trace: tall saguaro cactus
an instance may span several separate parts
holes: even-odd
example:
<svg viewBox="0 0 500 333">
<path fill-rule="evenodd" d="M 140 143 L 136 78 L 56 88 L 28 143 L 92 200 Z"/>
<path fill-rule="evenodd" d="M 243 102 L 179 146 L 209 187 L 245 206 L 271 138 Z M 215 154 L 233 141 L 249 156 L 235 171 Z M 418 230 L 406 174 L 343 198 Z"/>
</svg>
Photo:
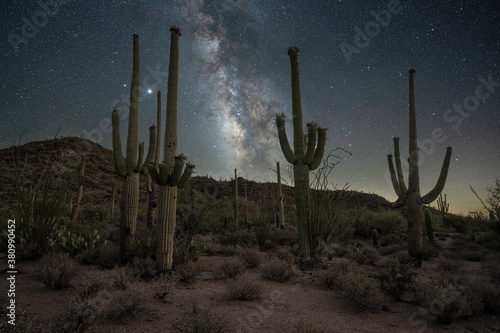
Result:
<svg viewBox="0 0 500 333">
<path fill-rule="evenodd" d="M 277 196 L 278 200 L 277 202 L 278 208 L 278 224 L 280 228 L 284 228 L 284 215 L 283 198 L 281 182 L 280 166 L 279 162 L 276 163 L 277 173 Z"/>
<path fill-rule="evenodd" d="M 298 58 L 298 48 L 288 48 L 288 54 L 290 58 L 291 70 L 292 98 L 292 102 L 294 150 L 292 150 L 289 144 L 285 129 L 285 114 L 277 114 L 275 119 L 278 131 L 280 145 L 285 157 L 287 161 L 293 165 L 295 196 L 297 211 L 297 216 L 299 247 L 304 265 L 311 262 L 311 251 L 309 239 L 309 171 L 318 168 L 323 158 L 326 139 L 326 129 L 317 127 L 316 123 L 307 123 L 307 139 L 304 137 L 303 128 L 299 73 Z"/>
<path fill-rule="evenodd" d="M 164 144 L 164 161 L 159 164 L 158 168 L 154 165 L 149 165 L 149 173 L 152 179 L 159 187 L 158 209 L 156 219 L 157 236 L 156 259 L 157 268 L 159 272 L 167 272 L 172 270 L 174 246 L 174 236 L 176 221 L 177 189 L 184 187 L 187 183 L 194 169 L 194 165 L 187 163 L 184 169 L 185 159 L 184 155 L 176 155 L 177 147 L 177 111 L 178 77 L 179 47 L 178 42 L 181 33 L 178 27 L 170 27 L 171 38 L 166 111 L 166 122 Z"/>
<path fill-rule="evenodd" d="M 141 171 L 145 171 L 145 165 L 150 164 L 153 159 L 156 143 L 156 131 L 153 127 L 150 131 L 149 147 L 146 159 L 143 164 L 144 147 L 144 143 L 138 143 L 138 117 L 139 107 L 140 73 L 139 36 L 135 34 L 133 36 L 133 63 L 132 78 L 130 92 L 130 101 L 128 131 L 126 151 L 126 158 L 123 157 L 120 132 L 120 116 L 118 110 L 114 109 L 112 113 L 113 147 L 113 154 L 115 169 L 116 173 L 124 179 L 121 197 L 120 209 L 121 213 L 120 220 L 120 255 L 123 261 L 129 260 L 133 246 L 136 228 L 139 196 L 139 175 Z"/>
<path fill-rule="evenodd" d="M 399 137 L 394 137 L 394 150 L 396 169 L 394 167 L 391 154 L 388 155 L 388 162 L 393 186 L 395 191 L 398 196 L 398 200 L 393 205 L 393 207 L 399 207 L 407 205 L 408 213 L 408 248 L 410 256 L 414 258 L 416 266 L 420 267 L 422 258 L 422 230 L 423 224 L 422 205 L 430 203 L 436 199 L 444 188 L 451 158 L 452 147 L 448 147 L 438 180 L 434 188 L 427 194 L 422 197 L 420 194 L 419 173 L 419 150 L 417 144 L 417 134 L 414 91 L 414 78 L 415 70 L 410 68 L 409 75 L 409 166 L 408 188 L 404 183 L 399 148 Z"/>
</svg>

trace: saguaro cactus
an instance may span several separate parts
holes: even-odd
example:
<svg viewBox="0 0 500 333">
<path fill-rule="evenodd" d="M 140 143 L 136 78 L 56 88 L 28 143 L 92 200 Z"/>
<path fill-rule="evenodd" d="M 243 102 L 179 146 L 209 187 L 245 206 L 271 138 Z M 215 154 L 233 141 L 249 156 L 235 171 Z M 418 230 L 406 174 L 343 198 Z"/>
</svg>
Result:
<svg viewBox="0 0 500 333">
<path fill-rule="evenodd" d="M 304 135 L 303 128 L 298 58 L 298 48 L 293 47 L 288 49 L 288 54 L 290 58 L 291 70 L 292 102 L 294 150 L 291 149 L 285 130 L 285 114 L 277 114 L 275 118 L 278 131 L 280 145 L 285 157 L 287 161 L 293 165 L 295 196 L 297 211 L 297 218 L 299 246 L 304 266 L 312 263 L 311 258 L 311 251 L 309 237 L 309 171 L 318 168 L 323 158 L 326 139 L 326 129 L 317 127 L 316 123 L 307 123 L 307 139 Z"/>
<path fill-rule="evenodd" d="M 281 182 L 280 166 L 279 162 L 276 163 L 277 173 L 277 194 L 278 202 L 277 200 L 278 220 L 278 225 L 280 228 L 284 228 L 284 215 L 283 198 Z"/>
<path fill-rule="evenodd" d="M 139 35 L 133 34 L 133 65 L 132 78 L 130 92 L 130 101 L 128 131 L 126 151 L 126 158 L 123 157 L 120 132 L 120 116 L 118 110 L 114 109 L 112 113 L 113 147 L 113 153 L 115 169 L 116 173 L 124 179 L 120 207 L 121 214 L 120 219 L 120 252 L 121 258 L 125 261 L 129 259 L 133 245 L 136 228 L 139 194 L 139 175 L 141 171 L 145 172 L 144 166 L 152 162 L 154 154 L 156 142 L 156 131 L 153 127 L 150 131 L 149 147 L 146 159 L 143 164 L 144 147 L 144 143 L 138 143 L 138 123 L 140 76 Z"/>
<path fill-rule="evenodd" d="M 168 83 L 166 113 L 166 121 L 164 145 L 164 161 L 158 165 L 158 170 L 155 164 L 149 166 L 149 172 L 153 181 L 159 185 L 159 192 L 157 216 L 156 215 L 157 231 L 156 261 L 158 272 L 166 272 L 172 270 L 174 245 L 174 236 L 176 220 L 177 188 L 181 188 L 186 185 L 194 169 L 194 165 L 187 163 L 184 169 L 185 159 L 184 155 L 176 155 L 177 145 L 177 112 L 178 78 L 179 47 L 178 42 L 181 33 L 178 27 L 170 27 L 171 38 Z"/>
<path fill-rule="evenodd" d="M 434 188 L 427 194 L 421 197 L 420 193 L 418 160 L 419 150 L 417 144 L 417 135 L 415 105 L 414 90 L 414 78 L 415 70 L 410 68 L 409 75 L 409 151 L 410 156 L 409 161 L 409 168 L 408 189 L 404 183 L 399 148 L 399 137 L 394 137 L 394 151 L 396 166 L 396 171 L 394 167 L 391 154 L 388 155 L 388 162 L 393 186 L 398 198 L 392 207 L 399 207 L 407 205 L 408 213 L 408 245 L 409 254 L 414 258 L 416 267 L 421 267 L 422 253 L 422 226 L 423 222 L 422 209 L 422 204 L 428 204 L 435 200 L 441 192 L 445 184 L 451 158 L 452 148 L 448 147 L 438 180 Z"/>
<path fill-rule="evenodd" d="M 425 208 L 424 213 L 426 230 L 428 238 L 429 243 L 432 244 L 434 243 L 433 230 L 432 224 L 432 220 L 430 212 L 428 208 Z"/>
<path fill-rule="evenodd" d="M 237 173 L 237 169 L 235 169 L 235 188 L 234 207 L 234 215 L 235 225 L 237 229 L 239 226 L 239 220 L 238 201 L 238 184 Z"/>
<path fill-rule="evenodd" d="M 79 171 L 78 188 L 77 195 L 75 200 L 75 204 L 72 207 L 72 214 L 71 219 L 72 221 L 76 221 L 78 215 L 80 204 L 83 194 L 84 179 L 85 169 L 85 155 L 83 155 L 82 158 Z"/>
<path fill-rule="evenodd" d="M 449 209 L 449 203 L 447 203 L 446 194 L 444 196 L 444 200 L 442 195 L 440 192 L 439 197 L 437 200 L 438 209 L 441 211 L 442 215 L 444 215 L 448 213 Z"/>
</svg>

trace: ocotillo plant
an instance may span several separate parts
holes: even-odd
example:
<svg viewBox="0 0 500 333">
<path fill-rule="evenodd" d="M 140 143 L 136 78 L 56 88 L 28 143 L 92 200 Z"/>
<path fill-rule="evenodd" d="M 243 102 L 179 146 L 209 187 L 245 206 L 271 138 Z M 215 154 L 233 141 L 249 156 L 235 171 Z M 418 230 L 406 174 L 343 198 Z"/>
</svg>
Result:
<svg viewBox="0 0 500 333">
<path fill-rule="evenodd" d="M 84 179 L 85 163 L 85 156 L 82 156 L 82 158 L 79 171 L 78 188 L 77 195 L 75 200 L 75 204 L 72 207 L 72 214 L 71 219 L 72 221 L 76 221 L 78 215 L 80 204 L 83 194 Z"/>
<path fill-rule="evenodd" d="M 133 63 L 132 78 L 130 92 L 130 101 L 128 131 L 126 151 L 126 158 L 123 157 L 120 132 L 120 116 L 118 110 L 114 109 L 112 113 L 113 147 L 113 153 L 115 169 L 116 173 L 124 179 L 120 207 L 120 256 L 123 261 L 127 261 L 130 257 L 134 242 L 136 228 L 139 194 L 139 175 L 141 171 L 145 172 L 145 166 L 152 162 L 154 154 L 156 142 L 156 129 L 150 129 L 149 147 L 146 159 L 143 164 L 144 147 L 144 143 L 138 143 L 138 119 L 139 107 L 140 73 L 139 36 L 135 34 L 133 36 Z"/>
<path fill-rule="evenodd" d="M 419 173 L 419 151 L 417 143 L 417 134 L 414 91 L 414 69 L 410 69 L 409 74 L 409 152 L 410 156 L 409 161 L 409 170 L 408 189 L 404 183 L 399 148 L 399 138 L 394 137 L 394 152 L 396 165 L 397 175 L 392 160 L 392 155 L 388 154 L 388 162 L 393 186 L 398 198 L 392 207 L 399 207 L 407 205 L 408 213 L 408 244 L 409 254 L 414 258 L 416 267 L 421 267 L 422 253 L 422 226 L 423 222 L 422 209 L 422 204 L 428 204 L 435 200 L 441 192 L 444 187 L 448 171 L 451 158 L 452 148 L 448 147 L 438 180 L 434 188 L 427 194 L 422 197 L 420 194 Z"/>
<path fill-rule="evenodd" d="M 234 207 L 234 219 L 236 228 L 240 227 L 239 226 L 239 220 L 238 201 L 238 184 L 237 173 L 237 169 L 235 169 L 235 188 Z"/>
<path fill-rule="evenodd" d="M 148 205 L 147 217 L 148 239 L 148 243 L 150 243 L 155 229 L 155 216 L 157 205 L 157 201 L 158 197 L 155 183 L 151 179 L 151 177 L 148 172 L 147 179 Z M 157 91 L 157 124 L 156 141 L 157 143 L 154 156 L 154 164 L 158 165 L 160 158 L 160 145 L 159 143 L 161 139 L 161 91 Z"/>
<path fill-rule="evenodd" d="M 166 115 L 166 120 L 164 144 L 164 161 L 159 164 L 158 168 L 154 165 L 149 165 L 149 172 L 153 181 L 159 185 L 159 190 L 158 207 L 156 219 L 157 238 L 156 249 L 156 260 L 157 268 L 160 273 L 167 272 L 172 270 L 174 245 L 174 236 L 176 221 L 177 189 L 184 187 L 187 183 L 194 169 L 194 165 L 187 163 L 184 169 L 185 159 L 184 155 L 176 155 L 177 145 L 177 112 L 178 78 L 179 48 L 178 40 L 181 33 L 179 28 L 175 27 L 170 27 L 171 37 L 167 96 Z"/>
<path fill-rule="evenodd" d="M 276 165 L 277 169 L 277 194 L 278 202 L 277 200 L 278 220 L 278 224 L 280 228 L 284 228 L 284 218 L 283 199 L 282 188 L 281 184 L 280 165 L 278 161 Z"/>
<path fill-rule="evenodd" d="M 304 268 L 312 263 L 311 256 L 311 250 L 309 240 L 309 171 L 314 170 L 320 166 L 323 157 L 326 138 L 326 129 L 317 127 L 316 123 L 307 123 L 307 140 L 305 140 L 303 129 L 298 58 L 298 48 L 293 47 L 288 49 L 288 54 L 290 58 L 291 70 L 292 102 L 294 150 L 291 149 L 285 130 L 285 114 L 277 114 L 275 118 L 278 131 L 280 145 L 285 157 L 287 161 L 293 165 L 295 197 L 297 210 L 297 218 L 299 245 Z"/>
<path fill-rule="evenodd" d="M 438 198 L 437 201 L 438 208 L 441 212 L 443 215 L 448 213 L 449 209 L 449 203 L 447 203 L 446 197 L 446 193 L 444 196 L 444 200 L 442 194 L 440 193 Z"/>
</svg>

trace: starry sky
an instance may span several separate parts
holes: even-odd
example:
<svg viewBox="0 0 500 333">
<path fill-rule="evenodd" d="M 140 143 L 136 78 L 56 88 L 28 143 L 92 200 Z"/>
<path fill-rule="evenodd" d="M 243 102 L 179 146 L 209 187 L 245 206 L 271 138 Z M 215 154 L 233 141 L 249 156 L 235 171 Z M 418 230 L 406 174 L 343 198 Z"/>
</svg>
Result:
<svg viewBox="0 0 500 333">
<path fill-rule="evenodd" d="M 300 74 L 304 123 L 313 121 L 328 129 L 326 152 L 341 146 L 353 155 L 337 151 L 341 163 L 336 166 L 329 181 L 340 186 L 348 183 L 351 189 L 379 194 L 392 201 L 396 199 L 388 174 L 387 155 L 393 152 L 393 136 L 401 137 L 402 156 L 408 155 L 408 70 L 414 67 L 418 134 L 421 152 L 420 178 L 422 195 L 431 190 L 437 180 L 447 146 L 453 146 L 452 162 L 445 188 L 451 211 L 464 213 L 481 206 L 468 187 L 473 186 L 483 198 L 500 174 L 500 53 L 500 5 L 494 0 L 477 1 L 341 0 L 178 0 L 57 0 L 25 1 L 14 0 L 0 2 L 0 99 L 1 103 L 0 148 L 10 147 L 25 129 L 22 143 L 52 138 L 60 127 L 59 136 L 83 136 L 111 149 L 111 133 L 108 126 L 113 106 L 127 113 L 132 66 L 132 33 L 140 34 L 141 90 L 138 138 L 147 144 L 148 128 L 156 122 L 156 92 L 161 89 L 165 111 L 170 38 L 169 26 L 179 26 L 183 32 L 180 41 L 178 118 L 178 152 L 183 152 L 196 167 L 196 173 L 226 180 L 234 177 L 235 167 L 239 176 L 257 181 L 275 181 L 275 163 L 279 161 L 286 179 L 288 166 L 279 146 L 273 115 L 281 111 L 291 119 L 291 89 L 288 47 L 299 47 Z M 290 120 L 286 128 L 292 142 L 292 125 Z M 122 137 L 126 132 L 125 120 L 122 124 Z"/>
</svg>

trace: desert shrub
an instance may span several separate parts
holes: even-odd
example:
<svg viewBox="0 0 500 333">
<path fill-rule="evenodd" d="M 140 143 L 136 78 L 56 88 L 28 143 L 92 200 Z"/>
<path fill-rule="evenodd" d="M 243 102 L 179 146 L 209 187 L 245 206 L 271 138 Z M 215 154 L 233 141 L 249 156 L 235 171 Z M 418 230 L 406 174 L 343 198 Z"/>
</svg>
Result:
<svg viewBox="0 0 500 333">
<path fill-rule="evenodd" d="M 80 264 L 85 265 L 91 264 L 96 262 L 98 257 L 98 250 L 93 248 L 87 248 L 75 256 L 75 260 L 79 262 Z"/>
<path fill-rule="evenodd" d="M 255 217 L 255 221 L 253 225 L 253 229 L 255 234 L 256 241 L 259 247 L 260 251 L 264 251 L 269 250 L 271 242 L 269 239 L 271 227 L 274 221 L 274 208 L 271 203 L 275 201 L 271 199 L 260 204 L 260 209 L 257 213 Z"/>
<path fill-rule="evenodd" d="M 277 282 L 287 282 L 292 278 L 296 276 L 296 274 L 292 266 L 288 262 L 277 259 L 273 259 L 264 264 L 261 269 L 262 275 L 263 278 L 269 280 Z"/>
<path fill-rule="evenodd" d="M 227 286 L 226 290 L 227 292 L 227 296 L 229 300 L 236 300 L 251 301 L 261 299 L 262 289 L 259 285 L 253 282 L 243 279 L 244 280 L 239 280 Z"/>
<path fill-rule="evenodd" d="M 199 270 L 198 266 L 196 262 L 188 262 L 188 263 L 181 265 L 177 270 L 181 277 L 180 281 L 189 284 L 194 282 L 199 274 Z"/>
<path fill-rule="evenodd" d="M 298 237 L 297 230 L 294 228 L 290 226 L 285 226 L 285 228 L 280 230 L 279 233 L 278 231 L 274 240 L 275 244 L 279 246 L 288 246 L 292 247 L 298 245 Z"/>
<path fill-rule="evenodd" d="M 377 260 L 379 256 L 378 251 L 374 248 L 371 246 L 365 246 L 360 249 L 349 254 L 348 257 L 352 258 L 355 262 L 359 264 L 363 264 L 374 265 Z"/>
<path fill-rule="evenodd" d="M 322 287 L 326 289 L 334 289 L 338 287 L 339 285 L 339 281 L 338 272 L 334 270 L 329 270 L 321 276 L 320 281 Z"/>
<path fill-rule="evenodd" d="M 104 316 L 106 307 L 106 303 L 102 297 L 93 297 L 95 298 L 77 299 L 73 299 L 65 308 L 61 315 L 58 324 L 60 329 L 57 331 L 66 332 L 85 332 L 95 321 Z"/>
<path fill-rule="evenodd" d="M 461 260 L 457 259 L 450 259 L 443 257 L 439 257 L 438 262 L 438 269 L 442 271 L 449 272 L 458 272 L 461 267 L 463 266 L 463 262 Z"/>
<path fill-rule="evenodd" d="M 221 245 L 217 243 L 211 243 L 205 248 L 204 253 L 205 253 L 209 255 L 220 255 L 229 257 L 235 255 L 237 251 L 235 246 L 231 246 Z"/>
<path fill-rule="evenodd" d="M 258 252 L 257 252 L 253 250 L 249 249 L 244 251 L 240 254 L 241 259 L 244 261 L 247 268 L 253 268 L 258 267 L 261 262 L 261 258 Z"/>
<path fill-rule="evenodd" d="M 106 269 L 112 269 L 120 263 L 119 245 L 109 242 L 104 245 L 97 248 L 97 256 L 96 263 L 102 267 Z"/>
<path fill-rule="evenodd" d="M 134 273 L 135 274 L 141 278 L 150 278 L 154 277 L 157 273 L 156 264 L 154 260 L 148 257 L 144 258 L 136 257 L 132 260 L 131 265 L 131 269 Z"/>
<path fill-rule="evenodd" d="M 424 260 L 428 260 L 434 257 L 438 257 L 438 251 L 436 245 L 429 242 L 427 238 L 423 238 L 425 239 L 422 239 L 422 259 Z"/>
<path fill-rule="evenodd" d="M 480 298 L 483 308 L 483 312 L 489 314 L 500 314 L 500 287 L 490 282 L 476 281 L 473 288 Z"/>
<path fill-rule="evenodd" d="M 216 268 L 214 272 L 214 278 L 220 278 L 224 279 L 229 278 L 235 278 L 239 275 L 244 271 L 245 265 L 243 261 L 239 258 L 227 258 L 222 261 Z"/>
<path fill-rule="evenodd" d="M 386 262 L 382 267 L 380 271 L 380 277 L 382 289 L 397 300 L 401 300 L 402 296 L 411 288 L 414 282 L 417 275 L 412 267 L 414 266 L 408 263 L 404 264 L 400 262 L 396 259 Z"/>
<path fill-rule="evenodd" d="M 348 264 L 343 267 L 338 276 L 338 286 L 343 296 L 346 297 L 349 302 L 362 309 L 376 309 L 381 307 L 384 299 L 383 294 L 380 289 L 380 282 L 368 276 L 361 266 L 354 264 Z"/>
<path fill-rule="evenodd" d="M 417 303 L 425 308 L 429 317 L 436 321 L 448 324 L 457 319 L 469 316 L 481 312 L 483 308 L 480 295 L 475 292 L 471 285 L 470 281 L 447 277 L 441 277 L 440 279 L 430 282 L 416 281 L 414 289 L 414 296 Z"/>
<path fill-rule="evenodd" d="M 100 272 L 92 271 L 94 272 L 89 272 L 82 276 L 75 285 L 75 288 L 80 299 L 83 300 L 94 297 L 101 290 L 105 287 L 105 280 L 103 276 Z"/>
<path fill-rule="evenodd" d="M 137 291 L 133 290 L 121 290 L 116 292 L 115 292 L 112 298 L 109 303 L 109 307 L 107 313 L 108 316 L 116 318 L 127 315 L 136 315 L 140 312 L 142 303 L 142 297 Z"/>
<path fill-rule="evenodd" d="M 372 230 L 376 229 L 379 235 L 386 235 L 394 232 L 406 223 L 402 215 L 397 211 L 388 210 L 380 212 L 377 212 L 366 210 L 355 220 L 354 227 L 354 234 L 361 237 L 367 238 L 371 238 Z"/>
<path fill-rule="evenodd" d="M 111 286 L 115 289 L 120 290 L 124 290 L 128 289 L 131 284 L 137 281 L 136 277 L 133 272 L 131 272 L 129 268 L 125 267 L 117 267 L 113 272 Z"/>
<path fill-rule="evenodd" d="M 253 232 L 249 230 L 238 230 L 234 232 L 224 232 L 219 235 L 217 239 L 217 242 L 222 245 L 231 246 L 236 246 L 238 245 L 242 247 L 252 247 L 256 245 L 256 241 L 255 236 Z"/>
<path fill-rule="evenodd" d="M 491 278 L 498 283 L 500 283 L 500 258 L 496 256 L 488 256 L 481 264 L 482 268 L 489 271 Z"/>
<path fill-rule="evenodd" d="M 189 311 L 184 312 L 180 317 L 173 320 L 171 324 L 175 331 L 179 333 L 233 333 L 234 328 L 230 321 L 217 313 L 201 306 L 193 302 L 193 303 Z"/>
<path fill-rule="evenodd" d="M 74 276 L 77 264 L 68 254 L 54 253 L 48 253 L 40 261 L 37 269 L 39 277 L 40 277 L 45 285 L 54 289 L 59 290 L 70 285 L 71 280 Z"/>
<path fill-rule="evenodd" d="M 154 297 L 161 300 L 166 301 L 166 297 L 171 294 L 172 290 L 172 283 L 169 281 L 160 281 L 155 287 L 154 293 L 155 291 L 155 293 Z"/>
</svg>

